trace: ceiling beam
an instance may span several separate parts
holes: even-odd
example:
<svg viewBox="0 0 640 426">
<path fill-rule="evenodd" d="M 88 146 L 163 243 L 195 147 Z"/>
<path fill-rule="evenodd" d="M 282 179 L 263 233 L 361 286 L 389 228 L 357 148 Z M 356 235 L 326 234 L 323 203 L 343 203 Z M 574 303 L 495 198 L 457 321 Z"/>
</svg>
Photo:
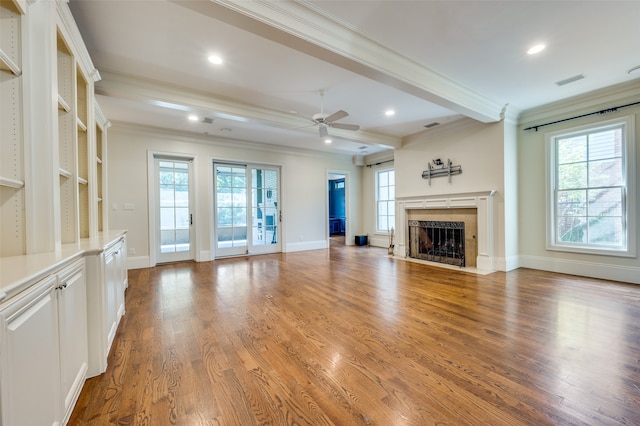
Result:
<svg viewBox="0 0 640 426">
<path fill-rule="evenodd" d="M 495 122 L 501 120 L 504 106 L 385 46 L 323 12 L 306 1 L 245 1 L 221 0 L 197 1 L 169 0 L 179 5 L 294 49 L 350 71 L 482 122 Z"/>
<path fill-rule="evenodd" d="M 124 99 L 142 101 L 154 106 L 191 112 L 206 111 L 208 115 L 218 118 L 251 123 L 255 125 L 265 126 L 317 135 L 317 130 L 308 119 L 287 113 L 238 102 L 223 98 L 217 97 L 209 93 L 198 92 L 180 87 L 110 72 L 102 72 L 102 80 L 96 84 L 96 94 Z M 386 148 L 398 148 L 402 146 L 401 138 L 381 134 L 363 130 L 354 132 L 331 128 L 331 134 L 342 139 L 367 145 L 374 145 Z"/>
</svg>

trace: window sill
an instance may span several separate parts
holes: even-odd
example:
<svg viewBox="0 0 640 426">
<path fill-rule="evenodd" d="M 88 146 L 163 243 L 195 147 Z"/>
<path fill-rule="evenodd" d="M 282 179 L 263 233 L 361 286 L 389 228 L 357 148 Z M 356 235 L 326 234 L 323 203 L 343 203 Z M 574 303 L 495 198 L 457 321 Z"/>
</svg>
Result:
<svg viewBox="0 0 640 426">
<path fill-rule="evenodd" d="M 557 245 L 549 245 L 545 248 L 550 251 L 585 254 L 604 256 L 618 257 L 635 258 L 636 256 L 635 250 L 629 249 L 623 250 L 595 248 L 581 247 L 577 246 Z"/>
</svg>

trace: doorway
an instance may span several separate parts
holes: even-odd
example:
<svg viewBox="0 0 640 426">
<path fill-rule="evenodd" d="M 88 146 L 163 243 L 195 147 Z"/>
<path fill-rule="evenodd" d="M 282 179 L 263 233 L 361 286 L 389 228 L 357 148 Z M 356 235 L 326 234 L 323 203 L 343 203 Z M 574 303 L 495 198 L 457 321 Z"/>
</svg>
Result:
<svg viewBox="0 0 640 426">
<path fill-rule="evenodd" d="M 280 208 L 280 171 L 278 167 L 258 165 L 214 162 L 214 228 L 215 258 L 241 255 L 273 253 L 281 251 L 280 225 L 281 221 Z"/>
<path fill-rule="evenodd" d="M 155 217 L 157 218 L 155 230 L 155 256 L 158 263 L 174 262 L 194 259 L 193 217 L 192 213 L 193 199 L 192 159 L 183 159 L 167 157 L 154 157 L 155 180 Z"/>
<path fill-rule="evenodd" d="M 347 211 L 346 213 L 346 175 L 338 173 L 330 173 L 328 179 L 328 224 L 330 244 L 336 244 L 345 245 Z"/>
</svg>

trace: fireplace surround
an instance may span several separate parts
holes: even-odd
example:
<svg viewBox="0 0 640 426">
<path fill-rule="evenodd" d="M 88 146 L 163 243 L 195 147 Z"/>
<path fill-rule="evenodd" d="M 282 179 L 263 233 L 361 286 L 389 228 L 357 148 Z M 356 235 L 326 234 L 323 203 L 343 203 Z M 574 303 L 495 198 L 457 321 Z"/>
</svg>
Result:
<svg viewBox="0 0 640 426">
<path fill-rule="evenodd" d="M 395 256 L 409 256 L 409 230 L 408 221 L 411 215 L 416 212 L 423 212 L 427 214 L 436 210 L 445 213 L 449 211 L 453 212 L 457 209 L 476 209 L 477 215 L 477 228 L 475 235 L 477 250 L 475 257 L 475 268 L 480 271 L 495 271 L 494 244 L 494 202 L 495 190 L 471 193 L 416 197 L 397 197 L 396 202 L 396 222 L 401 225 L 396 234 Z M 467 254 L 466 263 L 467 268 L 472 263 Z M 437 220 L 444 220 L 440 216 Z"/>
</svg>

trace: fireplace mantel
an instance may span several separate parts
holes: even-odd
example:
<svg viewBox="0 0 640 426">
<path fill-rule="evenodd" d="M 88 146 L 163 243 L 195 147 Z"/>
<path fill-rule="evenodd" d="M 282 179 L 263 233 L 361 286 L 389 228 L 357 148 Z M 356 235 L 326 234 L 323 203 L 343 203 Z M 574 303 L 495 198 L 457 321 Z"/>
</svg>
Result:
<svg viewBox="0 0 640 426">
<path fill-rule="evenodd" d="M 396 231 L 396 238 L 395 255 L 404 255 L 408 254 L 408 228 L 407 224 L 408 210 L 418 210 L 458 208 L 477 208 L 477 236 L 478 252 L 476 260 L 477 270 L 490 271 L 495 271 L 494 246 L 494 201 L 495 189 L 481 192 L 415 197 L 402 197 L 396 198 L 396 224 L 401 225 L 401 232 Z"/>
</svg>

